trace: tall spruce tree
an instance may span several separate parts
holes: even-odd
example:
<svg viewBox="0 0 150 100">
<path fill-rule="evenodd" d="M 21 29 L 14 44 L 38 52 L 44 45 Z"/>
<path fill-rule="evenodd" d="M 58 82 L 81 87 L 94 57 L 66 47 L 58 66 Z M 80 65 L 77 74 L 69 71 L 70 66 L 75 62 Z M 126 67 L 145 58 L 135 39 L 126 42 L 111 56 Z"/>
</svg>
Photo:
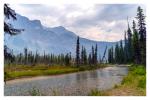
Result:
<svg viewBox="0 0 150 100">
<path fill-rule="evenodd" d="M 128 57 L 128 51 L 127 46 L 128 48 L 128 43 L 126 33 L 126 32 L 125 30 L 124 37 L 124 44 L 125 42 L 124 47 L 124 63 L 127 63 Z"/>
<path fill-rule="evenodd" d="M 108 49 L 108 62 L 111 63 L 111 49 Z"/>
<path fill-rule="evenodd" d="M 141 60 L 141 56 L 140 51 L 141 53 L 140 46 L 139 36 L 136 28 L 136 24 L 134 20 L 133 21 L 133 28 L 132 26 L 133 30 L 133 49 L 134 53 L 133 51 L 134 55 L 134 61 L 136 64 L 140 64 Z"/>
<path fill-rule="evenodd" d="M 140 41 L 141 55 L 141 60 L 142 64 L 145 64 L 146 66 L 146 29 L 145 16 L 143 12 L 143 9 L 139 6 L 137 9 L 137 14 L 136 18 L 138 22 L 138 30 L 140 37 Z"/>
<path fill-rule="evenodd" d="M 82 45 L 81 54 L 81 64 L 84 64 L 84 49 Z"/>
<path fill-rule="evenodd" d="M 94 48 L 92 45 L 92 56 L 91 54 L 92 58 L 92 64 L 94 64 L 95 59 L 95 55 Z"/>
<path fill-rule="evenodd" d="M 114 63 L 114 51 L 112 46 L 111 51 L 111 63 Z"/>
<path fill-rule="evenodd" d="M 120 48 L 119 46 L 120 50 L 120 63 L 124 63 L 124 51 L 122 41 L 121 39 L 120 44 Z"/>
<path fill-rule="evenodd" d="M 114 51 L 112 46 L 109 50 L 108 48 L 108 62 L 110 63 L 114 63 Z"/>
<path fill-rule="evenodd" d="M 84 56 L 83 57 L 84 64 L 87 64 L 87 53 L 85 48 L 84 46 L 83 53 Z"/>
<path fill-rule="evenodd" d="M 27 48 L 24 48 L 24 55 L 25 59 L 24 57 L 24 63 L 27 64 L 28 62 L 28 52 Z"/>
<path fill-rule="evenodd" d="M 91 67 L 92 63 L 92 57 L 91 53 L 89 53 L 88 59 L 88 63 Z"/>
<path fill-rule="evenodd" d="M 95 50 L 95 55 L 94 53 L 95 57 L 94 55 L 95 59 L 94 57 L 94 63 L 97 64 L 97 52 L 98 48 L 97 50 L 97 45 L 96 43 Z"/>
<path fill-rule="evenodd" d="M 127 38 L 128 42 L 128 46 L 127 44 L 128 53 L 127 51 L 128 57 L 127 55 L 128 59 L 128 62 L 132 62 L 133 60 L 133 53 L 132 40 L 132 34 L 129 24 L 128 20 L 127 18 L 128 30 L 127 28 L 127 32 L 128 40 Z"/>
<path fill-rule="evenodd" d="M 79 36 L 77 37 L 76 50 L 76 66 L 79 67 L 80 63 L 80 45 Z"/>
<path fill-rule="evenodd" d="M 115 47 L 115 52 L 114 56 L 115 60 L 115 63 L 119 63 L 120 61 L 120 54 L 118 42 Z"/>
</svg>

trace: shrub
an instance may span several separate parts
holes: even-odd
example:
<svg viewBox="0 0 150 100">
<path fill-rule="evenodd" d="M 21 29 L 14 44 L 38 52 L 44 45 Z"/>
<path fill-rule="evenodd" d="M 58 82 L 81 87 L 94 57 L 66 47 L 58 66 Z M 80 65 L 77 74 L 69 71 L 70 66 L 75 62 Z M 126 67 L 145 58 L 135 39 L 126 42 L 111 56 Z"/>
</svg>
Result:
<svg viewBox="0 0 150 100">
<path fill-rule="evenodd" d="M 141 78 L 138 82 L 138 87 L 142 88 L 146 88 L 146 77 L 144 76 L 142 77 Z"/>
</svg>

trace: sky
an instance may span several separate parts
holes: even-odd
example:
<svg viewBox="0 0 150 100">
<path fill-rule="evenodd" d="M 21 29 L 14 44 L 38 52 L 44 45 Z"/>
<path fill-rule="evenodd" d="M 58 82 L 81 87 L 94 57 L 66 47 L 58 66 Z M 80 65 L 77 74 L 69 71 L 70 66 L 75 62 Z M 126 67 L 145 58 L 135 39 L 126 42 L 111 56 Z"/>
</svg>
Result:
<svg viewBox="0 0 150 100">
<path fill-rule="evenodd" d="M 17 4 L 13 5 L 9 6 L 16 11 L 16 13 L 20 14 L 27 17 L 31 20 L 40 20 L 43 26 L 49 27 L 53 27 L 62 26 L 71 31 L 77 34 L 78 36 L 92 40 L 101 41 L 106 41 L 113 42 L 118 41 L 124 38 L 124 32 L 127 28 L 127 17 L 128 17 L 131 27 L 132 20 L 135 19 L 137 8 L 139 5 L 133 4 L 59 4 L 51 5 L 31 4 L 23 4 L 15 5 Z M 143 5 L 141 5 L 144 10 L 145 12 L 145 9 Z"/>
</svg>

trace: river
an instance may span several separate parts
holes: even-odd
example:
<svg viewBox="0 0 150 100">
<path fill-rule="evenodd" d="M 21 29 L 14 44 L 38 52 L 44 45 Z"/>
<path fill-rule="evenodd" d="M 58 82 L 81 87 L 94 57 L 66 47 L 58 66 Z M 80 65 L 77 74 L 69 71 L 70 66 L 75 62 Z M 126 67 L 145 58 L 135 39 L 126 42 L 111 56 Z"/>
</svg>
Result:
<svg viewBox="0 0 150 100">
<path fill-rule="evenodd" d="M 118 66 L 115 67 L 108 67 L 90 71 L 79 72 L 68 74 L 59 75 L 51 76 L 42 76 L 30 78 L 25 78 L 12 80 L 7 82 L 7 83 L 4 87 L 4 95 L 7 96 L 27 96 L 32 94 L 30 93 L 34 90 L 32 89 L 38 90 L 40 94 L 45 95 L 65 95 L 70 96 L 68 95 L 78 96 L 83 95 L 81 96 L 88 95 L 90 91 L 94 89 L 101 90 L 105 90 L 113 88 L 116 85 L 120 84 L 124 76 L 127 75 L 128 71 L 128 68 L 124 66 L 120 67 Z"/>
</svg>

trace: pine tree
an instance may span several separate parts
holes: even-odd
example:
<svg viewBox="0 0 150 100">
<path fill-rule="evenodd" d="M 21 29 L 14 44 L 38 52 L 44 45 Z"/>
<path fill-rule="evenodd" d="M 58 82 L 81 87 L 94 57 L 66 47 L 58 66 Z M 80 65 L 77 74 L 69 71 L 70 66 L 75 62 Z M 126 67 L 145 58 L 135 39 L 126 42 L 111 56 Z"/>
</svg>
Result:
<svg viewBox="0 0 150 100">
<path fill-rule="evenodd" d="M 140 37 L 140 41 L 142 41 L 146 40 L 146 28 L 145 24 L 146 26 L 145 21 L 145 17 L 143 13 L 143 9 L 139 6 L 137 9 L 137 15 L 136 19 L 138 20 L 138 29 Z"/>
<path fill-rule="evenodd" d="M 95 49 L 95 53 L 94 56 L 95 54 L 94 58 L 95 56 L 94 60 L 94 64 L 97 64 L 97 43 Z"/>
<path fill-rule="evenodd" d="M 11 24 L 6 21 L 4 21 L 4 32 L 10 35 L 16 35 L 17 34 L 22 32 L 20 31 L 24 31 L 22 29 L 18 29 L 14 28 Z M 8 4 L 4 4 L 4 13 L 5 17 L 7 20 L 11 18 L 14 20 L 17 20 L 15 11 L 8 6 Z"/>
<path fill-rule="evenodd" d="M 122 41 L 121 39 L 120 44 L 120 63 L 124 63 L 124 51 Z"/>
<path fill-rule="evenodd" d="M 92 64 L 94 64 L 95 59 L 95 55 L 94 48 L 92 45 L 92 56 L 91 54 L 92 58 Z"/>
<path fill-rule="evenodd" d="M 65 64 L 66 66 L 70 65 L 70 63 L 69 54 L 67 53 L 65 57 Z"/>
<path fill-rule="evenodd" d="M 136 27 L 135 21 L 133 19 L 133 28 L 132 26 L 133 30 L 133 49 L 134 53 L 133 51 L 134 55 L 134 60 L 136 61 L 133 61 L 137 64 L 139 64 L 141 61 L 140 46 L 139 43 L 140 45 L 139 41 L 140 43 L 139 38 L 139 37 Z"/>
<path fill-rule="evenodd" d="M 77 38 L 76 51 L 76 66 L 79 67 L 80 63 L 80 48 L 79 35 Z"/>
<path fill-rule="evenodd" d="M 110 63 L 114 63 L 114 51 L 112 46 L 109 50 L 108 48 L 108 62 Z"/>
<path fill-rule="evenodd" d="M 120 61 L 120 54 L 118 42 L 115 47 L 115 53 L 114 57 L 115 59 L 115 63 L 119 63 Z"/>
<path fill-rule="evenodd" d="M 111 49 L 108 49 L 108 62 L 111 63 Z"/>
<path fill-rule="evenodd" d="M 27 48 L 24 48 L 24 56 L 25 56 L 24 60 L 24 64 L 27 64 L 28 56 L 28 52 Z"/>
<path fill-rule="evenodd" d="M 91 53 L 89 53 L 88 62 L 88 63 L 91 67 L 92 63 L 92 57 Z"/>
<path fill-rule="evenodd" d="M 128 57 L 128 51 L 127 46 L 128 48 L 128 43 L 126 35 L 126 31 L 125 30 L 124 39 L 125 44 L 124 47 L 124 63 L 127 63 Z"/>
<path fill-rule="evenodd" d="M 83 51 L 84 59 L 83 57 L 84 63 L 85 64 L 87 64 L 87 53 L 85 47 Z"/>
<path fill-rule="evenodd" d="M 137 15 L 136 19 L 138 20 L 138 32 L 140 36 L 140 41 L 141 55 L 141 60 L 142 64 L 145 64 L 146 66 L 146 28 L 145 24 L 146 26 L 145 21 L 145 17 L 143 13 L 143 9 L 139 6 L 137 10 Z"/>
<path fill-rule="evenodd" d="M 128 57 L 127 55 L 128 59 L 128 62 L 132 62 L 133 60 L 133 53 L 132 40 L 132 33 L 129 25 L 129 21 L 128 23 L 128 27 L 127 32 L 128 40 L 127 38 L 128 42 L 128 46 L 127 44 L 128 53 L 127 51 Z"/>
<path fill-rule="evenodd" d="M 82 45 L 81 54 L 81 64 L 84 64 L 84 49 Z"/>
<path fill-rule="evenodd" d="M 110 53 L 111 51 L 111 63 L 114 63 L 114 51 L 112 46 Z"/>
</svg>

